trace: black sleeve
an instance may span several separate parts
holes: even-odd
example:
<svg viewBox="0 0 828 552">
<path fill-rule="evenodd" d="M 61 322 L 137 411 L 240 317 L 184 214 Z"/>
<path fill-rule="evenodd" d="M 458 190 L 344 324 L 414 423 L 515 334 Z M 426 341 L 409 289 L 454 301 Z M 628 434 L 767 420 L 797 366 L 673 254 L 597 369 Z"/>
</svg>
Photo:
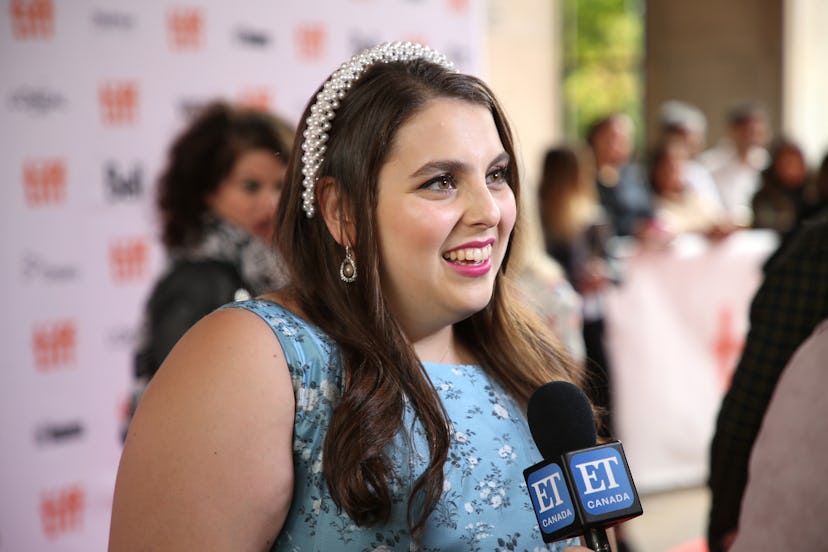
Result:
<svg viewBox="0 0 828 552">
<path fill-rule="evenodd" d="M 148 314 L 147 338 L 144 347 L 136 354 L 135 367 L 136 376 L 151 378 L 172 348 L 185 332 L 199 320 L 220 306 L 233 300 L 237 289 L 246 288 L 234 266 L 228 263 L 216 261 L 200 261 L 196 262 L 179 262 L 156 284 L 150 296 L 147 308 Z"/>
</svg>

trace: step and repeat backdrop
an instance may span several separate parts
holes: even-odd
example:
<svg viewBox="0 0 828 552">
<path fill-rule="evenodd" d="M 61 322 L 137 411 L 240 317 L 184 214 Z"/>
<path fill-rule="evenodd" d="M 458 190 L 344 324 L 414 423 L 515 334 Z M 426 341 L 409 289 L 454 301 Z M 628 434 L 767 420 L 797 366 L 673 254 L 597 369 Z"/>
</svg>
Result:
<svg viewBox="0 0 828 552">
<path fill-rule="evenodd" d="M 387 40 L 416 40 L 445 52 L 462 70 L 479 74 L 484 50 L 482 2 L 474 0 L 234 0 L 131 1 L 122 0 L 3 0 L 0 22 L 0 282 L 3 314 L 0 379 L 0 551 L 105 550 L 112 493 L 121 447 L 121 433 L 131 375 L 131 353 L 144 300 L 164 261 L 153 206 L 155 183 L 171 141 L 198 106 L 217 97 L 271 111 L 295 124 L 311 94 L 327 75 L 359 49 Z"/>
</svg>

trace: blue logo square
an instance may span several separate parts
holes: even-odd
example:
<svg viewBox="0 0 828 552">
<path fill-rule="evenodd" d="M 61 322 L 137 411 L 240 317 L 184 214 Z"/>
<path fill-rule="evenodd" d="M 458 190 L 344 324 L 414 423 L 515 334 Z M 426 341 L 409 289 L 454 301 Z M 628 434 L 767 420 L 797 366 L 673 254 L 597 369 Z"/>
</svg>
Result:
<svg viewBox="0 0 828 552">
<path fill-rule="evenodd" d="M 594 448 L 572 455 L 569 459 L 569 469 L 576 488 L 580 502 L 585 512 L 590 515 L 597 516 L 625 509 L 633 505 L 635 495 L 626 469 L 624 460 L 620 452 L 611 446 Z"/>
<path fill-rule="evenodd" d="M 541 529 L 545 534 L 553 533 L 574 523 L 576 518 L 574 506 L 568 490 L 566 480 L 562 470 L 556 463 L 549 463 L 533 472 L 526 477 L 527 485 L 532 502 Z"/>
</svg>

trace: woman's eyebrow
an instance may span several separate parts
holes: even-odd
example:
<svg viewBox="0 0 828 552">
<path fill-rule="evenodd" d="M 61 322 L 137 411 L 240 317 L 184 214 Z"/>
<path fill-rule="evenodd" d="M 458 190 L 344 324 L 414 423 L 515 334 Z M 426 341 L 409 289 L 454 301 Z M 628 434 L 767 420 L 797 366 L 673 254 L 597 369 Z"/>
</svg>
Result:
<svg viewBox="0 0 828 552">
<path fill-rule="evenodd" d="M 425 163 L 409 176 L 414 177 L 419 177 L 438 172 L 462 172 L 467 169 L 467 165 L 465 163 L 455 160 L 436 160 Z"/>
<path fill-rule="evenodd" d="M 437 172 L 463 172 L 470 169 L 466 163 L 456 160 L 435 160 L 426 163 L 413 172 L 409 177 L 420 177 Z M 499 154 L 490 162 L 488 166 L 496 165 L 496 164 L 509 161 L 510 157 L 508 153 L 504 151 Z"/>
</svg>

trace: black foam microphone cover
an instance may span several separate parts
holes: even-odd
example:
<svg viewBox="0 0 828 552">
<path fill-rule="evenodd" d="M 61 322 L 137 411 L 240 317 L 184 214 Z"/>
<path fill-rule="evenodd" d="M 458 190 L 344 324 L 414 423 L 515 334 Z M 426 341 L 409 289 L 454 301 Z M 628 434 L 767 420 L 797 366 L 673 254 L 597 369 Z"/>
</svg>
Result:
<svg viewBox="0 0 828 552">
<path fill-rule="evenodd" d="M 539 387 L 530 398 L 527 409 L 527 420 L 533 438 L 540 452 L 545 459 L 559 458 L 565 452 L 592 447 L 596 445 L 596 432 L 593 411 L 588 398 L 580 388 L 568 382 L 554 380 Z"/>
</svg>

